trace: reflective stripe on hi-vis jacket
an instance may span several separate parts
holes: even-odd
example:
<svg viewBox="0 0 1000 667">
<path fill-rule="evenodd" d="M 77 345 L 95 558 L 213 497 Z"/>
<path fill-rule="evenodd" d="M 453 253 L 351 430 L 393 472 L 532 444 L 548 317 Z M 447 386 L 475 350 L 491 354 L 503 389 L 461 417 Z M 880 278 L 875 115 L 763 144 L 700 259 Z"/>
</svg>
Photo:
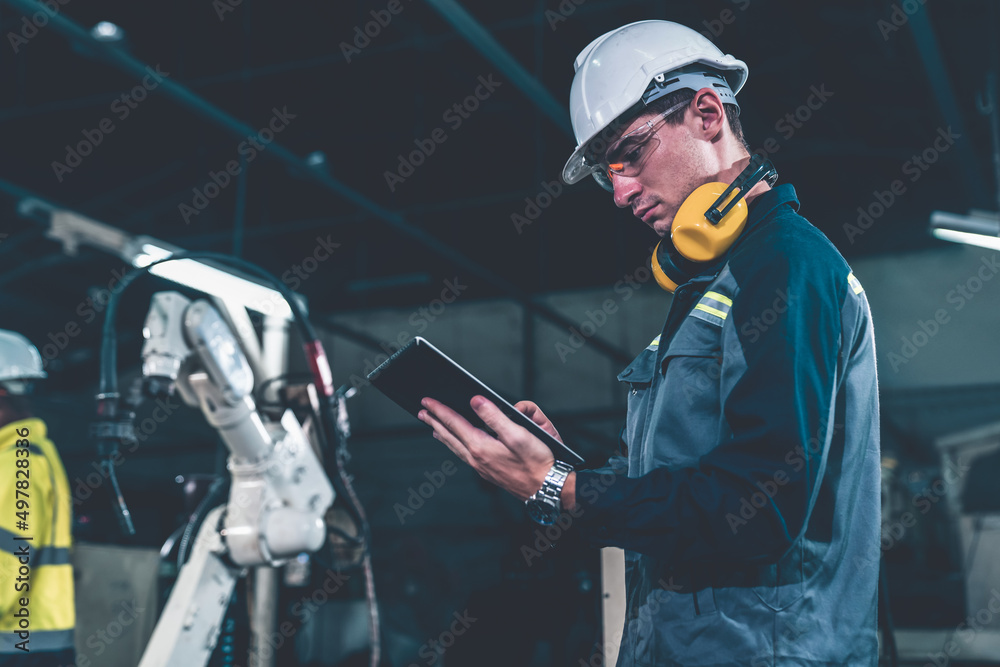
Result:
<svg viewBox="0 0 1000 667">
<path fill-rule="evenodd" d="M 25 654 L 26 649 L 31 652 L 56 651 L 73 647 L 75 619 L 73 577 L 70 561 L 72 506 L 69 483 L 62 463 L 54 445 L 47 437 L 46 425 L 40 419 L 26 419 L 0 427 L 0 596 L 0 654 Z"/>
</svg>

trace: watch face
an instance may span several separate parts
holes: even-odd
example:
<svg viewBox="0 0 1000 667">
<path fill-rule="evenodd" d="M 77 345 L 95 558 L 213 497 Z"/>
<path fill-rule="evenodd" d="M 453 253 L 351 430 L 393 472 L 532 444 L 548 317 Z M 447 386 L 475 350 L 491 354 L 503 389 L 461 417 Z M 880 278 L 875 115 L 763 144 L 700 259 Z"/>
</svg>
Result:
<svg viewBox="0 0 1000 667">
<path fill-rule="evenodd" d="M 539 500 L 533 500 L 528 502 L 526 506 L 530 518 L 535 522 L 542 525 L 553 525 L 558 517 L 558 509 L 552 505 Z"/>
</svg>

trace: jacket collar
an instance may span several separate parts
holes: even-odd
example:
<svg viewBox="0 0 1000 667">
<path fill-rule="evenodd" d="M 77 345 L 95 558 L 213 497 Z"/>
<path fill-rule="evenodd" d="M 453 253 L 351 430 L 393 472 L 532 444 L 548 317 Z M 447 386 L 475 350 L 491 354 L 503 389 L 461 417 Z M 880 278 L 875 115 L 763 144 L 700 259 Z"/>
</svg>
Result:
<svg viewBox="0 0 1000 667">
<path fill-rule="evenodd" d="M 786 204 L 791 204 L 794 211 L 798 211 L 800 204 L 794 188 L 791 184 L 786 183 L 772 188 L 755 199 L 749 206 L 748 217 L 744 233 L 750 229 L 762 220 L 768 217 L 778 208 Z"/>
<path fill-rule="evenodd" d="M 749 206 L 748 218 L 740 237 L 727 252 L 717 259 L 700 267 L 692 277 L 690 282 L 711 282 L 728 262 L 732 253 L 736 249 L 751 230 L 774 213 L 780 207 L 790 203 L 794 211 L 798 211 L 800 204 L 793 185 L 786 183 L 772 188 L 755 199 Z"/>
</svg>

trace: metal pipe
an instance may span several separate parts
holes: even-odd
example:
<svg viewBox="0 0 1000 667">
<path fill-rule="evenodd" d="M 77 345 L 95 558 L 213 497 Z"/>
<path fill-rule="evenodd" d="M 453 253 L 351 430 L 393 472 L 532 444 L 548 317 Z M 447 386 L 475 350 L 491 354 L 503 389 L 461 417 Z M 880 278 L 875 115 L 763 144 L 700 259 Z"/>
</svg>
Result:
<svg viewBox="0 0 1000 667">
<path fill-rule="evenodd" d="M 275 568 L 263 566 L 254 567 L 253 603 L 251 622 L 252 641 L 249 663 L 251 667 L 274 667 L 275 651 L 267 644 L 276 625 L 277 612 L 278 574 Z"/>
<path fill-rule="evenodd" d="M 574 137 L 566 110 L 537 79 L 528 72 L 482 25 L 454 0 L 425 0 L 434 9 L 464 37 L 472 47 L 478 51 L 490 62 L 499 68 L 507 78 L 561 130 L 569 137 Z"/>
</svg>

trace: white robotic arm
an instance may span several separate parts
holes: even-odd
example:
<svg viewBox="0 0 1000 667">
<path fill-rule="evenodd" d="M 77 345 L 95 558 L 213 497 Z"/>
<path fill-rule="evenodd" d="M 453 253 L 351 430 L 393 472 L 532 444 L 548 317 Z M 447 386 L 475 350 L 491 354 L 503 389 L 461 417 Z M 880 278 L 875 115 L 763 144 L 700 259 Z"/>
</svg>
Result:
<svg viewBox="0 0 1000 667">
<path fill-rule="evenodd" d="M 207 664 L 240 567 L 277 566 L 303 552 L 316 552 L 326 539 L 325 515 L 335 499 L 334 489 L 292 410 L 286 410 L 278 422 L 266 421 L 258 412 L 252 396 L 254 376 L 237 339 L 219 312 L 205 300 L 190 301 L 175 291 L 155 294 L 144 328 L 143 376 L 150 387 L 160 390 L 174 384 L 185 403 L 201 409 L 207 421 L 218 430 L 230 453 L 228 467 L 233 477 L 227 506 L 209 512 L 198 534 L 190 561 L 184 565 L 139 667 L 154 667 L 183 664 L 191 667 Z"/>
</svg>

